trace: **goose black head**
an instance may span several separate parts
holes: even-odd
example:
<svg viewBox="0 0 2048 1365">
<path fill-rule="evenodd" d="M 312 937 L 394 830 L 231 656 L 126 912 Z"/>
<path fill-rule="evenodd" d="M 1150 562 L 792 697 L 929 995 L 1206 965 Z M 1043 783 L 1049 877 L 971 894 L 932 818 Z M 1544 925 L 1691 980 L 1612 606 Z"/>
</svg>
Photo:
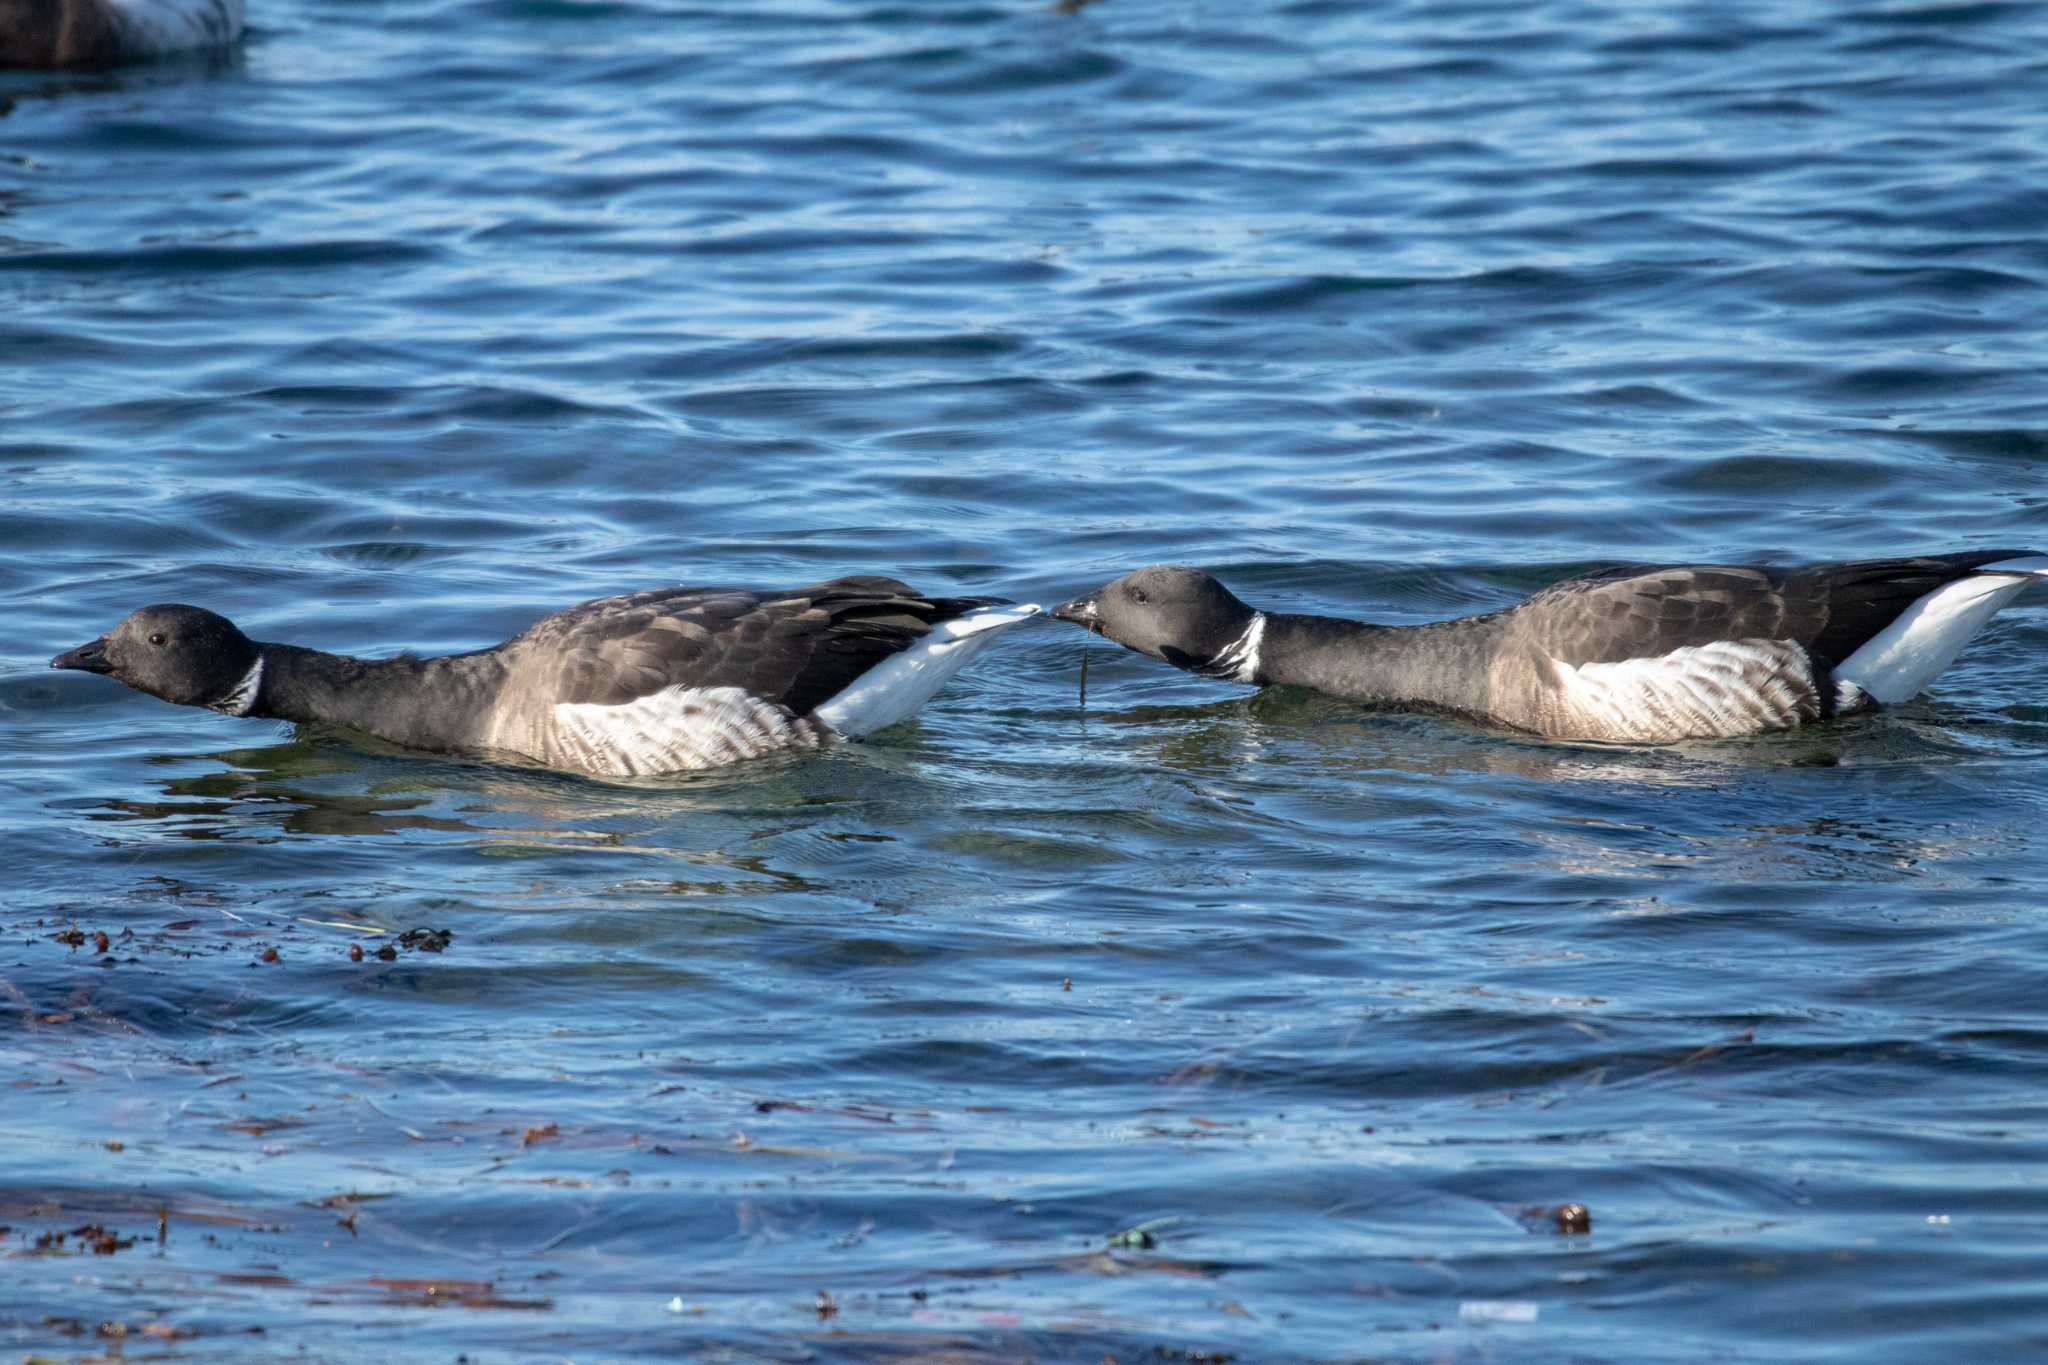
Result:
<svg viewBox="0 0 2048 1365">
<path fill-rule="evenodd" d="M 1187 567 L 1156 565 L 1136 570 L 1053 609 L 1051 615 L 1080 625 L 1126 647 L 1192 671 L 1235 676 L 1243 661 L 1235 658 L 1232 647 L 1245 641 L 1258 614 L 1207 573 Z"/>
<path fill-rule="evenodd" d="M 159 604 L 136 610 L 103 637 L 52 658 L 50 667 L 106 674 L 142 692 L 179 704 L 205 706 L 245 713 L 254 700 L 255 672 L 261 652 L 233 623 L 214 613 L 189 605 Z"/>
</svg>

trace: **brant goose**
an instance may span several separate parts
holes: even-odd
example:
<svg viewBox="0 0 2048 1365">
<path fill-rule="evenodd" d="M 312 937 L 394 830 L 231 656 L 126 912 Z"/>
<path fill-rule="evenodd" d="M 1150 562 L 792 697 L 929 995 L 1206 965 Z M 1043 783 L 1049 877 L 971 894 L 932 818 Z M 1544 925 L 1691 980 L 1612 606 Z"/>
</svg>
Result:
<svg viewBox="0 0 2048 1365">
<path fill-rule="evenodd" d="M 1257 611 L 1200 570 L 1165 565 L 1139 569 L 1051 611 L 1117 643 L 1202 675 L 1255 685 L 1296 684 L 1349 700 L 1444 711 L 1559 739 L 1641 742 L 1747 735 L 1852 714 L 1917 695 L 1992 615 L 2035 578 L 2048 577 L 2048 557 L 2036 551 L 2001 550 L 1784 568 L 1709 565 L 1610 569 L 1560 582 L 1507 609 L 1479 616 L 1409 627 L 1378 626 L 1341 618 Z"/>
<path fill-rule="evenodd" d="M 251 639 L 215 613 L 188 605 L 154 605 L 132 613 L 104 637 L 51 659 L 51 667 L 103 673 L 164 700 L 239 715 L 337 724 L 415 748 L 437 751 L 500 750 L 561 769 L 607 776 L 633 776 L 703 768 L 786 749 L 818 746 L 834 735 L 858 737 L 908 718 L 1003 628 L 1040 610 L 994 598 L 934 598 L 888 577 L 848 577 L 786 591 L 673 587 L 590 601 L 547 616 L 510 640 L 482 651 L 432 658 L 361 659 Z"/>
<path fill-rule="evenodd" d="M 244 23 L 244 0 L 0 0 L 0 66 L 47 68 L 99 66 L 191 49 L 229 44 L 240 36 Z"/>
</svg>

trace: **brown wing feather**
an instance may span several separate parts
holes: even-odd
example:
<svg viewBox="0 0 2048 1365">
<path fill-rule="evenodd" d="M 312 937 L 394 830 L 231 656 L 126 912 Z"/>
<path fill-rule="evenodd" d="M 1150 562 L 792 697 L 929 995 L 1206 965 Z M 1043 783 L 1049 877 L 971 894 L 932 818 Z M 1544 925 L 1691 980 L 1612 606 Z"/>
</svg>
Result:
<svg viewBox="0 0 2048 1365">
<path fill-rule="evenodd" d="M 98 0 L 0 0 L 0 66 L 39 68 L 108 65 L 121 57 L 120 28 L 107 5 Z"/>
<path fill-rule="evenodd" d="M 2000 550 L 1913 558 L 1844 562 L 1789 569 L 1728 566 L 1624 567 L 1568 580 L 1535 594 L 1511 612 L 1515 632 L 1551 656 L 1572 665 L 1661 656 L 1674 650 L 1734 639 L 1792 640 L 1823 661 L 1840 662 L 1889 624 L 1917 599 L 1987 563 L 2029 552 Z"/>
<path fill-rule="evenodd" d="M 741 688 L 801 715 L 813 710 L 884 659 L 922 640 L 934 624 L 1001 599 L 923 597 L 907 584 L 888 578 L 861 575 L 773 593 L 731 588 L 662 588 L 584 603 L 542 619 L 507 646 L 520 657 L 516 670 L 542 703 L 622 704 L 672 685 Z"/>
</svg>

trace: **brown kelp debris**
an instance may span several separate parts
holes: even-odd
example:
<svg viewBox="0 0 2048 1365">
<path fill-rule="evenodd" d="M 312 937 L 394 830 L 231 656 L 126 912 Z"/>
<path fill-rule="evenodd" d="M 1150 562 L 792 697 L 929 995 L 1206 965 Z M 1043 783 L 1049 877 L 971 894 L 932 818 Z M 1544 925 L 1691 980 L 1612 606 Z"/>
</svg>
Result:
<svg viewBox="0 0 2048 1365">
<path fill-rule="evenodd" d="M 88 1223 L 65 1230 L 53 1230 L 38 1234 L 33 1243 L 33 1250 L 49 1254 L 78 1254 L 111 1255 L 134 1246 L 137 1239 L 132 1236 L 124 1238 L 101 1223 Z"/>
<path fill-rule="evenodd" d="M 401 947 L 422 952 L 441 953 L 447 949 L 453 937 L 452 931 L 442 929 L 414 928 L 401 932 L 398 941 Z"/>
<path fill-rule="evenodd" d="M 1230 1268 L 1222 1262 L 1201 1262 L 1157 1256 L 1130 1257 L 1120 1256 L 1109 1250 L 1080 1252 L 1060 1257 L 1054 1264 L 1061 1270 L 1089 1273 L 1109 1277 L 1116 1277 L 1140 1272 L 1159 1273 L 1190 1278 L 1219 1278 Z"/>
<path fill-rule="evenodd" d="M 1753 1043 L 1756 1036 L 1756 1029 L 1753 1025 L 1720 1042 L 1701 1047 L 1680 1060 L 1676 1065 L 1680 1067 L 1692 1066 L 1716 1056 L 1728 1047 Z"/>
<path fill-rule="evenodd" d="M 126 943 L 136 938 L 132 928 L 124 928 L 117 934 L 111 934 L 105 929 L 96 929 L 89 932 L 81 929 L 75 920 L 62 921 L 62 926 L 44 935 L 47 939 L 76 950 L 90 943 L 95 953 L 102 956 L 108 955 L 117 941 Z M 34 927 L 49 929 L 52 922 L 39 918 L 34 921 Z"/>
<path fill-rule="evenodd" d="M 398 958 L 400 948 L 410 951 L 439 954 L 448 950 L 454 936 L 452 930 L 419 927 L 401 931 L 395 942 L 384 942 L 372 951 L 379 961 L 390 962 Z M 367 954 L 362 942 L 350 942 L 347 952 L 350 962 L 363 962 Z"/>
<path fill-rule="evenodd" d="M 428 1307 L 455 1306 L 476 1309 L 515 1309 L 550 1311 L 554 1307 L 551 1299 L 513 1299 L 500 1296 L 493 1282 L 458 1279 L 370 1277 L 365 1283 L 392 1304 Z"/>
<path fill-rule="evenodd" d="M 862 1104 L 818 1106 L 795 1100 L 772 1098 L 760 1098 L 752 1102 L 753 1112 L 760 1114 L 783 1112 L 820 1115 L 850 1119 L 871 1123 L 893 1125 L 898 1122 L 898 1111 L 891 1109 L 881 1109 Z M 929 1110 L 903 1111 L 913 1118 L 927 1118 L 932 1114 Z"/>
<path fill-rule="evenodd" d="M 359 1204 L 382 1201 L 396 1197 L 395 1192 L 362 1192 L 350 1190 L 309 1201 L 307 1206 L 326 1209 L 351 1208 Z"/>
<path fill-rule="evenodd" d="M 336 1225 L 348 1230 L 352 1237 L 357 1235 L 358 1204 L 393 1198 L 392 1192 L 368 1193 L 349 1191 L 307 1202 L 312 1207 L 342 1211 L 344 1216 L 336 1219 Z"/>
<path fill-rule="evenodd" d="M 230 1272 L 217 1272 L 215 1276 L 216 1281 L 225 1285 L 278 1288 L 297 1287 L 298 1281 L 284 1273 L 272 1271 Z"/>
<path fill-rule="evenodd" d="M 239 1132 L 258 1137 L 263 1137 L 275 1132 L 307 1126 L 308 1121 L 293 1115 L 278 1115 L 269 1117 L 252 1116 L 221 1125 L 221 1131 Z"/>
<path fill-rule="evenodd" d="M 1553 1231 L 1565 1236 L 1590 1234 L 1592 1223 L 1590 1210 L 1584 1203 L 1566 1202 L 1557 1205 L 1535 1204 L 1501 1207 L 1512 1214 L 1530 1231 Z"/>
</svg>

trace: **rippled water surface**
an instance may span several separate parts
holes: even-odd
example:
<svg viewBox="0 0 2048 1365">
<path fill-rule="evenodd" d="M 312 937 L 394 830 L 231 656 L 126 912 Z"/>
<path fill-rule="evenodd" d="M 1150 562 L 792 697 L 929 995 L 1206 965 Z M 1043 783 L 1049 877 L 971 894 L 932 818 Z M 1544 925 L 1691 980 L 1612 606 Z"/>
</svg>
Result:
<svg viewBox="0 0 2048 1365">
<path fill-rule="evenodd" d="M 202 602 L 264 637 L 365 654 L 478 648 L 575 599 L 672 581 L 785 585 L 849 571 L 1050 602 L 1157 559 L 1207 565 L 1256 603 L 1405 622 L 1492 608 L 1573 570 L 1619 560 L 1818 558 L 2048 542 L 2048 9 L 2016 4 L 1172 3 L 820 3 L 700 8 L 651 0 L 257 0 L 240 48 L 99 74 L 0 74 L 0 1018 L 0 1350 L 69 1358 L 953 1360 L 1991 1360 L 2048 1352 L 2047 602 L 2021 600 L 1918 703 L 1808 735 L 1649 750 L 1552 744 L 1183 675 L 1049 621 L 1016 628 L 912 724 L 829 754 L 628 785 L 460 761 L 167 705 L 44 662 L 151 600 Z"/>
</svg>

